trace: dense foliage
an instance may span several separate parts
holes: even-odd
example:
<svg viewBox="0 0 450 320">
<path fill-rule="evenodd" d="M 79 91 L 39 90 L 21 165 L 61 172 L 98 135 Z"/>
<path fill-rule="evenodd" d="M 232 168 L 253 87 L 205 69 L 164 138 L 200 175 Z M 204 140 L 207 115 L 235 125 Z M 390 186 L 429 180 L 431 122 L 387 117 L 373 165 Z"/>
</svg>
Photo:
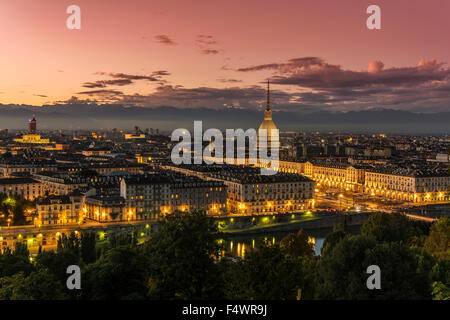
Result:
<svg viewBox="0 0 450 320">
<path fill-rule="evenodd" d="M 8 196 L 0 192 L 0 225 L 6 226 L 7 225 L 22 225 L 26 224 L 25 210 L 32 210 L 34 207 L 34 203 L 19 196 Z"/>
<path fill-rule="evenodd" d="M 0 299 L 92 299 L 96 300 L 139 299 L 366 299 L 448 299 L 450 295 L 449 218 L 443 218 L 429 227 L 413 222 L 398 214 L 375 214 L 362 226 L 360 235 L 351 235 L 340 224 L 326 237 L 321 256 L 314 256 L 312 247 L 305 231 L 301 230 L 296 234 L 290 234 L 276 245 L 262 241 L 242 259 L 236 259 L 225 254 L 222 245 L 225 235 L 220 233 L 214 220 L 200 212 L 178 213 L 165 217 L 157 230 L 153 231 L 150 240 L 138 245 L 136 234 L 111 234 L 106 245 L 100 246 L 94 233 L 61 235 L 56 251 L 46 251 L 40 250 L 36 258 L 31 260 L 26 245 L 19 242 L 14 250 L 6 249 L 0 256 Z M 68 290 L 66 286 L 67 276 L 66 267 L 75 264 L 81 267 L 81 290 Z M 369 265 L 378 265 L 381 270 L 381 290 L 369 290 L 365 284 L 369 275 L 366 270 Z"/>
</svg>

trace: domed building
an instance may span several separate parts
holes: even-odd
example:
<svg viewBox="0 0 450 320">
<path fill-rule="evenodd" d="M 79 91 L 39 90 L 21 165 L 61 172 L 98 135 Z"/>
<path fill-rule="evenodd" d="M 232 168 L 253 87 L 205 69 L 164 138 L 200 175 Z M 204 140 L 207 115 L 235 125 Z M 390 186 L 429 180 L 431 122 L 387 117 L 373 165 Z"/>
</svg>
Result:
<svg viewBox="0 0 450 320">
<path fill-rule="evenodd" d="M 272 119 L 272 111 L 270 107 L 270 85 L 268 80 L 267 85 L 267 101 L 266 108 L 264 112 L 264 119 L 260 126 L 259 127 L 258 132 L 258 136 L 261 137 L 260 133 L 260 130 L 264 129 L 267 130 L 265 137 L 265 139 L 267 142 L 267 147 L 270 151 L 271 145 L 271 140 L 272 130 L 277 130 L 277 126 L 275 124 Z M 260 140 L 259 147 L 263 140 Z"/>
</svg>

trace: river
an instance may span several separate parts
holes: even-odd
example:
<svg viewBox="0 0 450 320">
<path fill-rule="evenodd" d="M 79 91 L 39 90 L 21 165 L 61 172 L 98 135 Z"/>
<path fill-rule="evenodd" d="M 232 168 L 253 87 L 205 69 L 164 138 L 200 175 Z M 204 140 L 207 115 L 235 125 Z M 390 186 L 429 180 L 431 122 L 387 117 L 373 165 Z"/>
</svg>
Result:
<svg viewBox="0 0 450 320">
<path fill-rule="evenodd" d="M 279 231 L 275 232 L 260 234 L 228 234 L 224 244 L 225 246 L 225 250 L 232 255 L 238 257 L 245 258 L 245 254 L 257 246 L 257 243 L 262 240 L 268 241 L 274 244 L 277 243 L 287 235 L 294 232 Z M 332 232 L 332 228 L 324 228 L 320 229 L 315 229 L 305 230 L 305 231 L 309 237 L 310 243 L 314 246 L 315 255 L 320 255 L 324 242 L 325 238 L 328 233 Z M 359 234 L 360 226 L 349 227 L 349 232 L 352 234 Z"/>
</svg>

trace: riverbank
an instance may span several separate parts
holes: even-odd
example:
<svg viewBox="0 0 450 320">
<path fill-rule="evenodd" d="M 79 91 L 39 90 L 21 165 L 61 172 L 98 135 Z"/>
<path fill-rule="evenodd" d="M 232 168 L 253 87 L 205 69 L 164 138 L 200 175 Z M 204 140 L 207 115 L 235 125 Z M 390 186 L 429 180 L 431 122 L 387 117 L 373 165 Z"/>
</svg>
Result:
<svg viewBox="0 0 450 320">
<path fill-rule="evenodd" d="M 248 227 L 242 227 L 230 228 L 221 231 L 231 234 L 257 234 L 277 232 L 284 232 L 295 231 L 301 229 L 307 230 L 332 228 L 339 223 L 349 226 L 360 226 L 374 213 L 370 212 L 362 212 L 364 213 L 344 214 L 325 215 L 319 216 L 313 215 L 309 217 L 304 217 L 300 220 L 282 221 L 275 223 L 264 225 L 255 225 Z"/>
</svg>

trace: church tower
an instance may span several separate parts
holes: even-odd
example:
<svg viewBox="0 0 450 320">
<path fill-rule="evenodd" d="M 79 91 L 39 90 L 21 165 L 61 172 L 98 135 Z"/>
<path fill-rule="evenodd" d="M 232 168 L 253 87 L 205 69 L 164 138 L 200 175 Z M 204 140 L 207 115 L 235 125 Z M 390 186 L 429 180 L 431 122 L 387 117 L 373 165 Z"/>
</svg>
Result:
<svg viewBox="0 0 450 320">
<path fill-rule="evenodd" d="M 37 122 L 35 118 L 35 115 L 32 116 L 34 117 L 30 120 L 29 121 L 29 134 L 36 134 L 37 130 Z"/>
</svg>

